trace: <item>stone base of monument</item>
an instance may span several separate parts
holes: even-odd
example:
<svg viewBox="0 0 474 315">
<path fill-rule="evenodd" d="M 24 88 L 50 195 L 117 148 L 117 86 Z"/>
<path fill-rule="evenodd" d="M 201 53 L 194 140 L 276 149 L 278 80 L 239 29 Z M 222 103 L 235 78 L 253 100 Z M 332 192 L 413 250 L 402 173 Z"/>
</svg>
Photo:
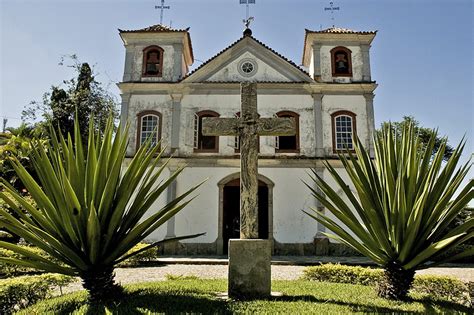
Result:
<svg viewBox="0 0 474 315">
<path fill-rule="evenodd" d="M 230 298 L 243 299 L 265 297 L 271 297 L 271 241 L 262 239 L 230 239 L 229 244 L 228 286 L 228 295 Z"/>
</svg>

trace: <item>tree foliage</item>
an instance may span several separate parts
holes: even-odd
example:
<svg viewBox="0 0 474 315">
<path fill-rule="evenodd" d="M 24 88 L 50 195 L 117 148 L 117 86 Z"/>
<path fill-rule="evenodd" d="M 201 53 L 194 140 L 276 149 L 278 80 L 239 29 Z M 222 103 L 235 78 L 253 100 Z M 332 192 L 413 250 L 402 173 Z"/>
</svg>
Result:
<svg viewBox="0 0 474 315">
<path fill-rule="evenodd" d="M 419 140 L 421 149 L 426 149 L 431 137 L 433 133 L 433 130 L 429 128 L 420 126 L 420 123 L 412 116 L 403 116 L 403 120 L 399 122 L 383 122 L 381 126 L 382 129 L 390 126 L 396 136 L 401 138 L 404 129 L 410 125 L 411 125 L 413 129 Z M 433 156 L 437 152 L 443 143 L 445 143 L 445 148 L 443 158 L 446 162 L 450 158 L 454 151 L 454 149 L 448 142 L 445 138 L 436 135 L 432 152 Z M 378 130 L 379 134 L 382 130 Z"/>
<path fill-rule="evenodd" d="M 64 80 L 62 86 L 52 86 L 51 91 L 44 94 L 42 102 L 38 102 L 34 101 L 29 104 L 22 113 L 22 119 L 27 121 L 34 122 L 39 118 L 38 115 L 41 115 L 43 120 L 52 125 L 59 128 L 64 138 L 69 134 L 74 135 L 74 120 L 77 112 L 80 129 L 86 133 L 83 139 L 87 139 L 89 120 L 93 119 L 94 130 L 104 130 L 107 119 L 111 114 L 116 118 L 118 114 L 116 98 L 104 88 L 102 84 L 96 80 L 96 75 L 88 63 L 80 63 L 76 55 L 70 56 L 74 64 L 68 66 L 75 70 L 77 77 L 68 80 Z M 64 57 L 60 64 L 64 66 Z"/>
<path fill-rule="evenodd" d="M 437 133 L 431 130 L 429 140 L 424 148 L 420 150 L 422 139 L 415 131 L 417 126 L 410 124 L 404 126 L 400 137 L 388 123 L 375 137 L 375 159 L 372 160 L 359 139 L 355 146 L 356 154 L 338 155 L 357 193 L 354 194 L 338 172 L 328 161 L 325 165 L 330 175 L 348 198 L 348 203 L 338 195 L 337 188 L 332 187 L 313 170 L 313 180 L 319 189 L 315 189 L 313 185 L 307 185 L 314 197 L 320 201 L 331 215 L 315 209 L 307 213 L 334 233 L 326 235 L 349 246 L 385 268 L 386 279 L 379 292 L 381 296 L 396 299 L 404 299 L 412 282 L 415 270 L 432 266 L 431 259 L 454 247 L 474 238 L 474 218 L 470 218 L 453 229 L 449 230 L 449 226 L 474 196 L 474 183 L 472 179 L 466 187 L 459 187 L 470 168 L 470 162 L 457 168 L 465 144 L 464 140 L 455 148 L 447 162 L 443 164 L 446 148 L 446 138 L 442 142 L 434 155 Z M 473 248 L 448 259 L 456 259 L 474 254 Z"/>
</svg>

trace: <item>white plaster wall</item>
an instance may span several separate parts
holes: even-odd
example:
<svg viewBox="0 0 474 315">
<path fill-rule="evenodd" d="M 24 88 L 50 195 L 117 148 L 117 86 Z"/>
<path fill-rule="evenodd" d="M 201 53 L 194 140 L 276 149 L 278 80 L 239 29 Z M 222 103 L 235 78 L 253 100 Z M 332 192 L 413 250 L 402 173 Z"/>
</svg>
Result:
<svg viewBox="0 0 474 315">
<path fill-rule="evenodd" d="M 234 60 L 214 74 L 208 79 L 206 81 L 210 82 L 223 81 L 231 81 L 235 82 L 248 81 L 262 81 L 285 82 L 290 82 L 291 80 L 286 77 L 260 59 L 259 59 L 249 52 L 246 52 Z M 248 59 L 248 58 L 253 60 L 257 65 L 257 72 L 253 75 L 251 77 L 247 77 L 240 74 L 238 68 L 239 62 L 243 59 Z"/>
<path fill-rule="evenodd" d="M 131 68 L 132 76 L 132 81 L 154 82 L 169 81 L 173 80 L 174 68 L 174 60 L 175 50 L 173 45 L 159 45 L 164 50 L 163 57 L 163 64 L 162 73 L 163 73 L 161 77 L 142 77 L 143 53 L 143 49 L 151 45 L 149 44 L 145 44 L 143 45 L 135 45 L 132 50 L 133 51 L 132 70 Z"/>
<path fill-rule="evenodd" d="M 274 237 L 278 242 L 287 243 L 311 242 L 317 231 L 317 222 L 302 212 L 315 205 L 315 200 L 310 196 L 310 192 L 301 179 L 308 179 L 307 169 L 287 168 L 260 168 L 259 173 L 268 178 L 275 184 L 273 192 L 273 223 Z M 218 238 L 218 227 L 219 195 L 218 182 L 227 176 L 239 171 L 239 168 L 200 167 L 186 168 L 180 176 L 177 186 L 177 195 L 181 194 L 206 178 L 209 178 L 198 190 L 195 195 L 199 195 L 186 208 L 176 215 L 175 228 L 176 235 L 181 235 L 207 232 L 205 236 L 185 241 L 193 243 L 212 243 Z"/>
<path fill-rule="evenodd" d="M 360 222 L 360 216 L 356 212 L 345 193 L 342 190 L 333 178 L 329 171 L 325 169 L 323 172 L 323 177 L 326 182 L 337 192 L 339 196 L 349 207 L 357 218 L 358 218 Z M 346 171 L 342 168 L 336 168 L 337 172 L 341 177 L 344 181 L 350 188 L 353 194 L 357 197 L 357 193 L 355 188 Z M 326 209 L 325 214 L 335 222 L 344 228 L 346 226 L 342 222 Z M 355 237 L 355 235 L 353 232 L 346 228 L 346 232 Z M 338 241 L 330 238 L 330 241 L 334 243 L 338 243 Z M 326 232 L 332 233 L 330 230 L 326 229 Z"/>
<path fill-rule="evenodd" d="M 351 50 L 352 68 L 353 77 L 332 77 L 332 67 L 330 50 L 337 46 L 322 45 L 321 49 L 321 77 L 322 81 L 327 82 L 339 82 L 344 83 L 357 82 L 362 81 L 362 69 L 363 63 L 361 51 L 360 46 L 343 46 Z"/>
<path fill-rule="evenodd" d="M 130 123 L 130 132 L 129 130 L 130 138 L 127 150 L 127 155 L 130 156 L 136 152 L 137 128 L 138 121 L 137 116 L 140 112 L 147 110 L 154 110 L 160 112 L 162 115 L 162 142 L 161 144 L 162 148 L 166 148 L 167 154 L 170 150 L 169 145 L 171 137 L 172 113 L 172 98 L 168 95 L 132 95 L 130 101 L 128 112 L 128 120 Z"/>
<path fill-rule="evenodd" d="M 303 212 L 303 210 L 308 210 L 315 205 L 315 199 L 310 195 L 310 191 L 304 184 L 302 180 L 309 180 L 309 176 L 307 175 L 308 169 L 298 168 L 259 168 L 260 173 L 273 181 L 275 185 L 273 191 L 273 231 L 274 239 L 281 243 L 307 243 L 312 241 L 317 232 L 317 222 Z"/>
<path fill-rule="evenodd" d="M 186 240 L 183 242 L 200 243 L 211 243 L 217 240 L 218 234 L 219 189 L 218 188 L 218 182 L 228 175 L 239 171 L 238 168 L 217 168 L 204 167 L 200 168 L 194 167 L 190 167 L 185 169 L 178 179 L 177 186 L 177 196 L 185 192 L 200 182 L 207 178 L 206 183 L 205 181 L 192 196 L 198 196 L 185 208 L 180 213 L 176 215 L 175 235 L 182 235 L 206 232 L 206 235 L 190 240 Z"/>
<path fill-rule="evenodd" d="M 285 110 L 294 111 L 300 115 L 299 121 L 300 133 L 300 155 L 304 155 L 311 156 L 314 152 L 314 127 L 313 100 L 310 95 L 258 95 L 257 99 L 259 112 L 262 117 L 273 117 L 277 112 Z M 183 97 L 182 103 L 180 139 L 180 154 L 187 155 L 193 155 L 193 137 L 194 113 L 205 110 L 212 110 L 220 114 L 220 117 L 234 117 L 235 113 L 240 112 L 240 95 L 187 95 Z M 219 155 L 234 155 L 234 148 L 230 145 L 234 143 L 234 137 L 225 137 L 219 137 Z M 274 141 L 274 137 L 261 137 L 260 144 L 260 151 L 261 155 L 275 155 Z M 215 155 L 215 153 L 199 153 L 200 156 L 211 155 Z"/>
<path fill-rule="evenodd" d="M 356 114 L 356 129 L 357 135 L 366 146 L 369 140 L 368 135 L 367 121 L 366 104 L 365 98 L 361 95 L 325 95 L 322 100 L 323 113 L 323 144 L 326 154 L 333 154 L 332 141 L 332 127 L 331 114 L 337 111 L 343 110 L 350 111 Z"/>
</svg>

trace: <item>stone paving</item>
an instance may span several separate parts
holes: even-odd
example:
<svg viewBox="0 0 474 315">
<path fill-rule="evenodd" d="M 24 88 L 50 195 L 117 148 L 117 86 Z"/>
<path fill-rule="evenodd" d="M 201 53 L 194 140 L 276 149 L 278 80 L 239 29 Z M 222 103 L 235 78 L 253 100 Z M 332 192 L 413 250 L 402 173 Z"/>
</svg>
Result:
<svg viewBox="0 0 474 315">
<path fill-rule="evenodd" d="M 179 275 L 188 276 L 193 275 L 205 279 L 226 279 L 228 270 L 227 261 L 224 257 L 218 258 L 174 258 L 160 258 L 159 262 L 164 264 L 161 266 L 156 266 L 133 268 L 116 268 L 116 281 L 122 284 L 125 284 L 165 280 L 167 275 Z M 359 264 L 366 265 L 370 262 L 362 257 L 346 257 L 341 261 L 331 257 L 273 257 L 272 264 L 272 280 L 294 280 L 300 278 L 303 274 L 304 268 L 308 265 L 316 265 L 320 262 L 333 262 L 337 261 L 344 264 Z M 474 264 L 466 264 L 462 265 L 452 264 L 447 264 L 440 267 L 426 269 L 417 272 L 417 274 L 447 275 L 456 277 L 466 282 L 474 282 Z M 76 282 L 63 289 L 64 293 L 83 289 L 80 282 Z"/>
</svg>

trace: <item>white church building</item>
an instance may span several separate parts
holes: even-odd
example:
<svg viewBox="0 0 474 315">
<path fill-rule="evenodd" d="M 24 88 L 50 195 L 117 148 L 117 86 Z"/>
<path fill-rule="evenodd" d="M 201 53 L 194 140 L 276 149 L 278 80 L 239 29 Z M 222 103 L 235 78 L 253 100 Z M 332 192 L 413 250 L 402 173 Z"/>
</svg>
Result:
<svg viewBox="0 0 474 315">
<path fill-rule="evenodd" d="M 301 67 L 254 37 L 248 28 L 241 37 L 191 72 L 189 70 L 194 61 L 192 44 L 189 29 L 172 29 L 159 24 L 138 30 L 119 30 L 126 51 L 123 81 L 118 84 L 122 95 L 121 120 L 131 123 L 128 156 L 132 158 L 140 144 L 150 135 L 162 141 L 166 156 L 173 156 L 165 176 L 184 163 L 187 167 L 152 209 L 158 211 L 164 202 L 171 200 L 203 180 L 208 179 L 198 190 L 198 197 L 167 223 L 149 237 L 150 241 L 175 236 L 206 232 L 204 236 L 166 246 L 163 250 L 166 254 L 189 255 L 226 255 L 228 239 L 239 237 L 239 175 L 240 167 L 238 138 L 229 136 L 203 136 L 201 130 L 202 117 L 234 117 L 240 114 L 240 82 L 247 81 L 257 82 L 258 110 L 260 117 L 293 117 L 297 124 L 296 136 L 260 137 L 259 158 L 259 237 L 272 240 L 274 255 L 344 254 L 344 247 L 321 237 L 324 227 L 302 212 L 312 207 L 321 208 L 302 181 L 309 181 L 308 171 L 313 168 L 328 181 L 334 183 L 321 162 L 326 159 L 336 167 L 342 167 L 337 157 L 338 151 L 351 146 L 354 138 L 359 137 L 368 148 L 373 151 L 374 116 L 373 101 L 377 85 L 371 78 L 369 51 L 376 32 L 365 32 L 334 28 L 317 31 L 306 30 L 305 35 Z"/>
</svg>

